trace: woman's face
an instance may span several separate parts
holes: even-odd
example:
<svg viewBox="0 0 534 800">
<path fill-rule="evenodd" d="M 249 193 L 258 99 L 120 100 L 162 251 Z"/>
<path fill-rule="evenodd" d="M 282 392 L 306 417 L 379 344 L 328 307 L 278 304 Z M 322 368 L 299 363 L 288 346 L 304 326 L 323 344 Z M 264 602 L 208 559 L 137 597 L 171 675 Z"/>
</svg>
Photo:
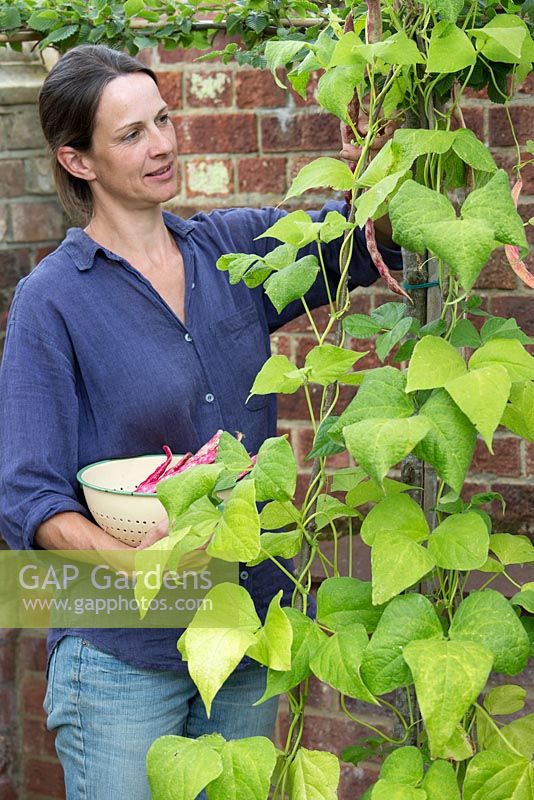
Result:
<svg viewBox="0 0 534 800">
<path fill-rule="evenodd" d="M 96 116 L 91 151 L 86 159 L 89 163 L 94 176 L 90 182 L 96 209 L 99 201 L 134 209 L 146 208 L 173 198 L 178 191 L 177 148 L 176 135 L 165 104 L 154 81 L 146 73 L 135 73 L 114 78 L 103 90 Z M 161 170 L 167 168 L 165 173 L 159 176 L 150 174 Z"/>
</svg>

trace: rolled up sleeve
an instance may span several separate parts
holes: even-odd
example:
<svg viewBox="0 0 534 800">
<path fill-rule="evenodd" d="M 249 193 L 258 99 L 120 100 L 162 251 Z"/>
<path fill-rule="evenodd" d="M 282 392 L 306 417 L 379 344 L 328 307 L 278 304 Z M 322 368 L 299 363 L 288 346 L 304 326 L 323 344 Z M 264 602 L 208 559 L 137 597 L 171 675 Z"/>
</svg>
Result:
<svg viewBox="0 0 534 800">
<path fill-rule="evenodd" d="M 3 357 L 0 369 L 0 534 L 11 549 L 33 549 L 35 532 L 41 523 L 60 512 L 75 511 L 89 518 L 89 513 L 79 499 L 76 477 L 78 458 L 78 406 L 73 363 L 52 340 L 24 323 L 14 319 L 8 325 Z"/>
</svg>

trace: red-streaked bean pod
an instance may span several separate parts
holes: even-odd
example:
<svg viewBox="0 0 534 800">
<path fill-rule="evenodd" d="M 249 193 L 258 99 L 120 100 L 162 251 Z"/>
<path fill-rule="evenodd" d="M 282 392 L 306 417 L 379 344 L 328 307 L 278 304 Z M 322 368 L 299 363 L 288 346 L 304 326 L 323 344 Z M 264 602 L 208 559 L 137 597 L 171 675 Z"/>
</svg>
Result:
<svg viewBox="0 0 534 800">
<path fill-rule="evenodd" d="M 375 232 L 374 224 L 372 220 L 368 218 L 365 228 L 365 232 L 367 248 L 372 260 L 380 275 L 389 289 L 398 294 L 406 298 L 411 302 L 413 302 L 409 294 L 405 291 L 391 274 L 378 249 Z"/>
<path fill-rule="evenodd" d="M 172 453 L 170 449 L 167 445 L 163 445 L 163 449 L 166 455 L 164 460 L 145 480 L 141 482 L 135 490 L 138 493 L 154 493 L 156 485 L 161 478 L 172 461 Z"/>
<path fill-rule="evenodd" d="M 367 18 L 366 30 L 367 42 L 372 44 L 380 41 L 382 34 L 382 20 L 380 0 L 367 0 L 368 15 Z"/>
<path fill-rule="evenodd" d="M 510 265 L 515 274 L 519 277 L 522 282 L 530 288 L 534 288 L 534 275 L 528 269 L 520 257 L 520 248 L 514 245 L 505 245 L 505 254 Z M 519 196 L 522 189 L 522 180 L 518 179 L 512 189 L 512 195 L 516 209 L 517 208 Z"/>
<path fill-rule="evenodd" d="M 355 92 L 347 110 L 348 116 L 356 127 L 358 123 L 360 106 L 357 92 Z M 344 30 L 345 33 L 352 31 L 354 31 L 354 23 L 352 13 L 349 13 L 345 19 Z M 345 124 L 345 136 L 348 142 L 352 141 L 353 133 L 350 125 Z M 345 200 L 348 206 L 350 207 L 352 203 L 352 190 L 345 191 Z M 356 162 L 349 162 L 349 167 L 353 173 L 356 168 Z"/>
</svg>

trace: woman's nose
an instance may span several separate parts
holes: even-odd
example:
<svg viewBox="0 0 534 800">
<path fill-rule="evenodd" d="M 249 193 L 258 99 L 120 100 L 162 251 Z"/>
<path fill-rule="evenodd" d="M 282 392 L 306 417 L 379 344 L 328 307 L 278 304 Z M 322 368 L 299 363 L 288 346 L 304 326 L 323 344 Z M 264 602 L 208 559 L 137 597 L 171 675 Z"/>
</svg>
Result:
<svg viewBox="0 0 534 800">
<path fill-rule="evenodd" d="M 157 153 L 168 153 L 172 151 L 173 145 L 170 135 L 156 126 L 149 131 L 149 145 L 152 150 Z"/>
</svg>

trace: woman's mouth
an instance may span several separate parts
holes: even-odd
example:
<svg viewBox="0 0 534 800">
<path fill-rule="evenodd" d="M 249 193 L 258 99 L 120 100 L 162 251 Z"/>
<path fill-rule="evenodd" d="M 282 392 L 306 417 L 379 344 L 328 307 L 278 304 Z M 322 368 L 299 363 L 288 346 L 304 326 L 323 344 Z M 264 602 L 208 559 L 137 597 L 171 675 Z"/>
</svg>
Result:
<svg viewBox="0 0 534 800">
<path fill-rule="evenodd" d="M 172 162 L 167 165 L 157 170 L 147 174 L 146 177 L 156 180 L 165 180 L 169 178 L 172 174 L 173 170 L 173 164 Z"/>
</svg>

